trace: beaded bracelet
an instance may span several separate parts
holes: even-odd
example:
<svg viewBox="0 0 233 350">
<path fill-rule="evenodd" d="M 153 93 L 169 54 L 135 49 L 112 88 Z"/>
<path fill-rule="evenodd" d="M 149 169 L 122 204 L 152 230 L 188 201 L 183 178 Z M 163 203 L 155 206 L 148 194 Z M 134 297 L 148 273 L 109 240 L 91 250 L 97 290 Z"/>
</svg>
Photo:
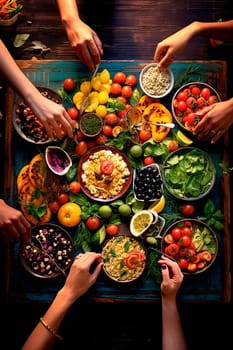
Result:
<svg viewBox="0 0 233 350">
<path fill-rule="evenodd" d="M 46 323 L 42 317 L 40 319 L 41 324 L 53 335 L 60 340 L 64 339 L 58 334 Z"/>
</svg>

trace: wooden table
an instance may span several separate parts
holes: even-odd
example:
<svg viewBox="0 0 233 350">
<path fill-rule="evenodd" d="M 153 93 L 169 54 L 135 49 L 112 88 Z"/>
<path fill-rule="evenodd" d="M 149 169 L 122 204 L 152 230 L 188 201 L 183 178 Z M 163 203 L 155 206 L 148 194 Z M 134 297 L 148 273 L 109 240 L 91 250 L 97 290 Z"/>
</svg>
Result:
<svg viewBox="0 0 233 350">
<path fill-rule="evenodd" d="M 216 232 L 219 243 L 219 253 L 213 267 L 206 273 L 199 275 L 185 278 L 183 285 L 179 294 L 180 299 L 189 302 L 228 302 L 231 298 L 231 288 L 230 259 L 231 255 L 229 227 L 230 223 L 229 206 L 229 175 L 225 173 L 222 177 L 219 162 L 223 160 L 228 164 L 228 135 L 226 135 L 223 142 L 211 147 L 206 143 L 199 146 L 208 152 L 212 158 L 217 169 L 217 180 L 210 196 L 218 208 L 225 212 L 224 232 Z M 8 249 L 7 264 L 6 292 L 8 299 L 16 301 L 51 301 L 57 290 L 64 282 L 63 278 L 51 281 L 38 279 L 28 274 L 19 263 L 18 254 L 18 244 L 12 251 Z M 8 89 L 6 105 L 7 114 L 5 152 L 9 155 L 6 159 L 5 170 L 5 182 L 4 186 L 5 196 L 10 204 L 17 206 L 16 183 L 16 178 L 19 171 L 38 151 L 38 146 L 29 145 L 14 132 L 12 122 L 12 115 L 14 108 L 14 103 L 16 96 Z M 151 302 L 160 300 L 160 286 L 150 279 L 143 280 L 131 286 L 120 286 L 109 282 L 102 274 L 89 292 L 85 295 L 84 299 L 102 302 L 123 302 L 127 301 Z M 90 74 L 85 67 L 76 61 L 17 61 L 20 67 L 34 84 L 38 86 L 46 86 L 55 90 L 61 86 L 64 78 L 70 76 L 75 78 L 82 76 L 87 78 Z M 173 63 L 171 67 L 174 73 L 176 82 L 183 75 L 189 66 L 198 67 L 198 71 L 191 76 L 192 81 L 203 81 L 212 85 L 219 93 L 222 98 L 226 98 L 226 64 L 222 61 L 181 61 Z M 138 75 L 142 67 L 147 62 L 133 61 L 104 61 L 101 65 L 100 70 L 107 68 L 113 77 L 114 72 L 122 70 L 126 72 Z M 160 101 L 170 109 L 171 96 Z M 8 150 L 12 151 L 10 155 Z"/>
</svg>

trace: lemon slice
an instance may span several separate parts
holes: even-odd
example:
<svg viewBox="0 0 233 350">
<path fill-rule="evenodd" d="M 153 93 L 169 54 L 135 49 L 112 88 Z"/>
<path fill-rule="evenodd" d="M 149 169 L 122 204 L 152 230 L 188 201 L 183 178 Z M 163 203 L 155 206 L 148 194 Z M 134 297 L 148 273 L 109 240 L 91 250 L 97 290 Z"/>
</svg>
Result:
<svg viewBox="0 0 233 350">
<path fill-rule="evenodd" d="M 162 212 L 165 206 L 166 202 L 164 195 L 162 195 L 161 199 L 157 202 L 150 205 L 148 209 L 152 210 L 158 213 Z"/>
<path fill-rule="evenodd" d="M 147 210 L 141 210 L 133 215 L 130 222 L 130 231 L 132 235 L 137 237 L 147 230 L 154 220 L 154 217 L 151 211 Z"/>
<path fill-rule="evenodd" d="M 179 130 L 178 129 L 176 136 L 176 138 L 178 142 L 181 146 L 188 146 L 192 144 L 194 142 L 190 139 Z"/>
</svg>

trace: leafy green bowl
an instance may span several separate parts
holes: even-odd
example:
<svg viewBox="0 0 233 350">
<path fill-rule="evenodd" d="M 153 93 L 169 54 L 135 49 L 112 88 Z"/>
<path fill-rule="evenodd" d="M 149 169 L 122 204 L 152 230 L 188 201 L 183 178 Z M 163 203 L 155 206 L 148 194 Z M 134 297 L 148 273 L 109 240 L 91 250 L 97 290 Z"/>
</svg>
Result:
<svg viewBox="0 0 233 350">
<path fill-rule="evenodd" d="M 201 149 L 193 147 L 183 147 L 169 154 L 163 164 L 161 174 L 162 172 L 163 183 L 168 192 L 177 199 L 185 201 L 192 201 L 199 200 L 209 194 L 213 187 L 216 179 L 216 169 L 209 155 Z"/>
</svg>

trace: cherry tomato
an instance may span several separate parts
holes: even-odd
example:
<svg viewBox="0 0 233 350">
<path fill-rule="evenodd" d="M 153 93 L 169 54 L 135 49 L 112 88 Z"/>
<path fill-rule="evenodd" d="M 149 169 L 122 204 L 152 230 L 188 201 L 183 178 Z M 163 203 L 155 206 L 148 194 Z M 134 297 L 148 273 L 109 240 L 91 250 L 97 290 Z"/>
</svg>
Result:
<svg viewBox="0 0 233 350">
<path fill-rule="evenodd" d="M 112 127 L 109 125 L 104 125 L 102 129 L 104 135 L 109 136 L 113 135 L 112 134 Z"/>
<path fill-rule="evenodd" d="M 79 192 L 81 188 L 80 182 L 78 181 L 73 181 L 69 183 L 69 188 L 70 192 L 74 194 Z"/>
<path fill-rule="evenodd" d="M 107 136 L 103 134 L 99 134 L 95 139 L 97 145 L 101 145 L 105 143 L 107 140 Z"/>
<path fill-rule="evenodd" d="M 111 88 L 110 90 L 111 94 L 116 95 L 120 95 L 122 90 L 122 88 L 120 84 L 118 83 L 112 83 Z"/>
<path fill-rule="evenodd" d="M 119 227 L 115 224 L 109 224 L 106 228 L 106 232 L 107 234 L 112 236 L 113 235 L 117 234 L 119 230 Z"/>
<path fill-rule="evenodd" d="M 145 166 L 155 163 L 155 159 L 151 156 L 148 156 L 144 158 L 143 162 Z"/>
<path fill-rule="evenodd" d="M 172 229 L 171 234 L 174 240 L 178 240 L 180 239 L 182 235 L 182 230 L 178 227 L 176 227 Z"/>
<path fill-rule="evenodd" d="M 201 95 L 205 100 L 206 98 L 206 100 L 210 97 L 211 93 L 210 89 L 207 87 L 206 87 L 202 89 L 201 91 Z"/>
<path fill-rule="evenodd" d="M 171 140 L 168 145 L 168 148 L 170 152 L 172 152 L 178 149 L 179 148 L 179 144 L 177 140 Z"/>
<path fill-rule="evenodd" d="M 125 73 L 120 71 L 120 72 L 115 73 L 114 77 L 113 78 L 113 82 L 116 83 L 121 84 L 125 83 L 126 79 L 126 75 Z"/>
<path fill-rule="evenodd" d="M 49 202 L 48 205 L 48 206 L 53 213 L 55 213 L 59 210 L 60 206 L 59 202 L 57 201 L 51 201 L 53 202 Z"/>
<path fill-rule="evenodd" d="M 87 151 L 87 142 L 85 141 L 81 141 L 76 145 L 75 150 L 75 152 L 74 153 L 80 156 L 86 153 Z"/>
<path fill-rule="evenodd" d="M 71 119 L 76 120 L 78 118 L 79 114 L 78 110 L 74 107 L 69 107 L 71 108 L 68 108 L 67 112 L 69 115 Z"/>
<path fill-rule="evenodd" d="M 185 101 L 181 100 L 177 102 L 176 107 L 178 110 L 182 112 L 186 110 L 187 107 Z"/>
<path fill-rule="evenodd" d="M 116 100 L 126 105 L 127 101 L 128 100 L 124 97 L 122 96 L 118 96 L 117 95 Z"/>
<path fill-rule="evenodd" d="M 188 97 L 188 90 L 186 89 L 178 93 L 177 98 L 178 101 L 185 101 Z"/>
<path fill-rule="evenodd" d="M 166 248 L 166 253 L 170 255 L 170 256 L 174 256 L 178 254 L 179 250 L 179 248 L 178 244 L 174 243 L 169 244 Z"/>
<path fill-rule="evenodd" d="M 126 114 L 128 110 L 132 108 L 133 107 L 129 104 L 126 104 L 126 106 L 123 110 L 117 111 L 117 116 L 121 118 L 123 118 Z"/>
<path fill-rule="evenodd" d="M 181 258 L 178 260 L 178 264 L 182 270 L 186 270 L 188 266 L 189 263 L 188 262 L 185 258 Z"/>
<path fill-rule="evenodd" d="M 187 122 L 191 125 L 195 125 L 199 120 L 199 119 L 195 113 L 193 112 L 192 112 L 188 114 L 181 120 L 185 123 Z"/>
<path fill-rule="evenodd" d="M 68 203 L 69 197 L 68 193 L 64 192 L 63 192 L 59 194 L 58 197 L 58 203 L 61 204 L 65 204 L 67 201 Z"/>
<path fill-rule="evenodd" d="M 193 204 L 189 203 L 185 204 L 180 205 L 179 210 L 184 216 L 192 216 L 194 214 L 195 210 L 195 206 Z"/>
<path fill-rule="evenodd" d="M 187 247 L 189 247 L 191 244 L 191 237 L 189 236 L 184 236 L 186 235 L 182 236 L 179 240 L 177 244 L 180 246 Z"/>
<path fill-rule="evenodd" d="M 191 236 L 192 235 L 192 231 L 190 227 L 185 227 L 187 226 L 183 227 L 182 228 L 181 230 L 183 235 L 187 236 Z"/>
<path fill-rule="evenodd" d="M 198 98 L 197 99 L 197 104 L 199 108 L 203 107 L 206 103 L 206 101 L 202 96 Z"/>
<path fill-rule="evenodd" d="M 195 272 L 197 269 L 197 264 L 190 262 L 187 267 L 187 270 L 191 272 Z"/>
<path fill-rule="evenodd" d="M 66 78 L 63 82 L 63 86 L 65 90 L 69 91 L 74 89 L 75 85 L 76 85 L 74 79 L 72 78 Z"/>
<path fill-rule="evenodd" d="M 101 173 L 107 175 L 111 175 L 114 169 L 114 165 L 112 161 L 110 160 L 105 160 L 103 161 L 102 161 L 100 165 L 100 169 Z"/>
<path fill-rule="evenodd" d="M 132 86 L 128 86 L 126 85 L 122 87 L 121 91 L 121 95 L 126 98 L 130 98 L 132 95 L 133 91 L 131 87 Z"/>
<path fill-rule="evenodd" d="M 208 99 L 208 105 L 211 105 L 219 101 L 218 100 L 218 99 L 216 95 L 211 95 Z"/>
<path fill-rule="evenodd" d="M 195 108 L 197 104 L 196 100 L 197 99 L 192 96 L 190 96 L 186 101 L 187 108 L 188 107 L 192 108 L 191 109 Z"/>
<path fill-rule="evenodd" d="M 79 141 L 83 140 L 84 136 L 84 135 L 79 129 L 76 133 L 76 140 Z"/>
<path fill-rule="evenodd" d="M 126 85 L 132 86 L 136 86 L 137 82 L 137 79 L 135 75 L 131 74 L 127 76 L 125 82 Z"/>
<path fill-rule="evenodd" d="M 86 225 L 88 229 L 93 230 L 93 231 L 98 229 L 100 227 L 100 223 L 101 223 L 99 218 L 95 216 L 90 216 L 86 221 Z"/>
<path fill-rule="evenodd" d="M 116 114 L 114 113 L 108 113 L 107 115 L 106 113 L 105 120 L 107 125 L 111 125 L 112 126 L 117 124 L 118 120 L 118 118 Z"/>
<path fill-rule="evenodd" d="M 95 140 L 91 139 L 86 141 L 87 145 L 88 150 L 89 149 L 95 146 L 96 146 L 96 144 Z"/>
<path fill-rule="evenodd" d="M 145 141 L 146 141 L 151 138 L 151 131 L 149 130 L 144 129 L 146 130 L 140 130 L 139 135 L 139 139 L 144 142 Z"/>
<path fill-rule="evenodd" d="M 191 92 L 191 94 L 195 96 L 199 96 L 201 91 L 200 88 L 194 85 L 194 86 L 190 88 Z"/>
</svg>

